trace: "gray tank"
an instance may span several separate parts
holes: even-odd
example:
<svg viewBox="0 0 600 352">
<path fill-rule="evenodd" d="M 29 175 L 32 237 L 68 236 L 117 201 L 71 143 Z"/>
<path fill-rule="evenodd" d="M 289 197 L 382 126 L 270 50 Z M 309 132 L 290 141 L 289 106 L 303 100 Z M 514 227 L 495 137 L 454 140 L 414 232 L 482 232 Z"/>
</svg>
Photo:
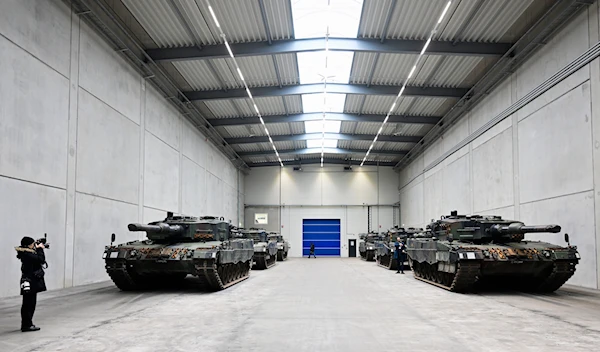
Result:
<svg viewBox="0 0 600 352">
<path fill-rule="evenodd" d="M 275 242 L 277 245 L 277 260 L 279 261 L 283 261 L 287 260 L 289 249 L 289 245 L 288 241 L 284 239 L 282 235 L 276 232 L 269 232 L 268 237 L 269 241 L 271 242 Z"/>
<path fill-rule="evenodd" d="M 376 243 L 376 263 L 380 266 L 390 270 L 398 270 L 397 260 L 394 257 L 395 247 L 395 243 L 398 237 L 406 242 L 407 239 L 415 236 L 424 230 L 421 228 L 403 228 L 396 226 L 388 230 L 382 241 Z M 408 258 L 403 264 L 405 269 L 409 267 Z"/>
<path fill-rule="evenodd" d="M 200 286 L 213 291 L 222 290 L 248 278 L 252 260 L 253 249 L 251 240 L 231 237 L 231 226 L 221 218 L 207 216 L 203 217 L 175 216 L 169 212 L 164 220 L 143 224 L 134 223 L 127 225 L 130 232 L 146 232 L 147 239 L 114 245 L 115 236 L 113 233 L 110 247 L 106 246 L 103 256 L 105 260 L 107 273 L 118 288 L 125 291 L 145 289 L 157 286 L 169 286 L 181 281 L 188 275 L 198 276 Z"/>
<path fill-rule="evenodd" d="M 459 215 L 453 210 L 450 215 L 433 222 L 428 227 L 428 232 L 421 237 L 410 238 L 406 247 L 415 278 L 454 292 L 470 292 L 478 286 L 498 288 L 505 288 L 536 292 L 553 292 L 562 286 L 574 273 L 580 257 L 576 247 L 569 244 L 569 236 L 565 234 L 566 247 L 546 242 L 525 240 L 524 235 L 528 233 L 558 233 L 562 228 L 558 225 L 527 226 L 521 221 L 503 219 L 499 216 Z"/>
<path fill-rule="evenodd" d="M 247 239 L 251 239 L 254 245 L 253 264 L 252 269 L 259 270 L 267 269 L 275 265 L 277 260 L 277 251 L 278 253 L 277 243 L 269 240 L 266 232 L 264 229 L 254 228 L 248 229 L 239 229 L 240 234 Z"/>
<path fill-rule="evenodd" d="M 375 232 L 368 233 L 363 233 L 359 234 L 359 238 L 362 242 L 359 242 L 359 255 L 362 260 L 371 261 L 375 261 L 377 243 L 381 242 L 384 238 L 384 234 L 379 234 Z"/>
</svg>

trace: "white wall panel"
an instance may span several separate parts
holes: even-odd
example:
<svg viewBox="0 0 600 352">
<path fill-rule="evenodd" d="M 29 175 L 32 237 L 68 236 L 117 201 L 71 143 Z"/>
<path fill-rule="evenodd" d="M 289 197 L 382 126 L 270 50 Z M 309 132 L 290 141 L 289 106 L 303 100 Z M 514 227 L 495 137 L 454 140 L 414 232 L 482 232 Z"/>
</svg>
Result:
<svg viewBox="0 0 600 352">
<path fill-rule="evenodd" d="M 67 160 L 67 130 L 68 120 L 69 84 L 68 80 L 12 43 L 0 36 L 0 174 L 62 188 L 66 188 Z M 2 13 L 2 8 L 8 5 L 1 3 L 0 8 L 0 21 L 9 14 Z M 6 24 L 1 22 L 0 29 Z"/>
<path fill-rule="evenodd" d="M 309 171 L 296 172 L 289 168 L 283 168 L 281 171 L 281 203 L 291 205 L 322 205 L 322 176 L 321 172 L 307 172 Z"/>
<path fill-rule="evenodd" d="M 313 186 L 306 185 L 306 187 L 317 188 L 316 191 L 322 191 L 322 205 L 349 205 L 372 204 L 377 204 L 377 196 L 378 192 L 377 185 L 377 173 L 356 171 L 357 172 L 330 172 L 320 174 L 322 185 L 316 179 Z M 289 183 L 294 183 L 291 179 Z M 315 174 L 307 174 L 314 176 Z M 290 175 L 295 177 L 295 174 Z"/>
<path fill-rule="evenodd" d="M 154 208 L 168 210 L 176 212 L 178 209 L 179 187 L 179 152 L 163 142 L 150 133 L 146 132 L 145 141 L 146 146 L 145 155 L 144 205 Z"/>
<path fill-rule="evenodd" d="M 279 167 L 265 167 L 263 168 L 255 168 L 250 171 L 249 175 L 244 178 L 245 199 L 245 203 L 248 204 L 267 205 L 280 204 L 280 188 L 281 182 L 280 173 L 284 170 Z"/>
<path fill-rule="evenodd" d="M 351 206 L 346 208 L 347 221 L 347 225 L 346 229 L 347 233 L 350 233 L 358 236 L 358 234 L 362 233 L 366 233 L 368 229 L 368 212 L 366 207 Z"/>
<path fill-rule="evenodd" d="M 78 193 L 76 197 L 75 231 L 76 235 L 74 246 L 74 256 L 73 279 L 74 285 L 86 284 L 108 280 L 109 278 L 105 271 L 105 264 L 101 257 L 105 246 L 110 244 L 110 235 L 114 232 L 117 236 L 117 244 L 139 239 L 138 234 L 127 231 L 127 225 L 138 218 L 138 206 Z"/>
<path fill-rule="evenodd" d="M 119 57 L 117 53 L 86 25 L 82 21 L 80 38 L 79 85 L 131 120 L 139 124 L 140 120 L 140 111 L 141 83 L 139 75 L 123 60 Z"/>
<path fill-rule="evenodd" d="M 428 221 L 433 218 L 439 218 L 440 215 L 448 213 L 448 210 L 444 209 L 443 204 L 443 170 L 440 170 L 424 180 L 423 184 L 424 208 L 424 220 Z"/>
<path fill-rule="evenodd" d="M 224 162 L 223 158 L 217 150 L 212 146 L 207 147 L 207 171 L 211 173 L 217 177 L 223 180 L 224 172 Z"/>
<path fill-rule="evenodd" d="M 442 188 L 443 199 L 441 213 L 438 217 L 443 214 L 450 214 L 450 211 L 456 210 L 460 213 L 471 213 L 471 192 L 470 169 L 468 156 L 464 156 L 451 164 L 442 171 L 443 175 Z"/>
<path fill-rule="evenodd" d="M 511 105 L 512 91 L 512 77 L 503 82 L 496 88 L 479 104 L 469 113 L 468 118 L 470 121 L 470 129 L 471 133 L 474 132 L 498 115 L 508 107 Z"/>
<path fill-rule="evenodd" d="M 424 205 L 425 201 L 424 192 L 424 182 L 414 182 L 402 190 L 400 199 L 401 213 L 401 217 L 402 223 L 409 224 L 413 224 L 415 227 L 429 222 L 430 218 L 425 217 Z"/>
<path fill-rule="evenodd" d="M 206 169 L 206 157 L 208 149 L 208 144 L 205 139 L 207 137 L 202 136 L 200 132 L 195 129 L 189 121 L 184 121 L 183 132 L 183 136 L 182 151 L 183 155 L 189 158 L 202 167 Z"/>
<path fill-rule="evenodd" d="M 133 203 L 138 203 L 139 179 L 139 158 L 140 151 L 139 141 L 140 135 L 139 126 L 82 89 L 79 89 L 79 104 L 77 137 L 77 191 Z"/>
<path fill-rule="evenodd" d="M 593 171 L 590 100 L 588 83 L 573 90 L 530 116 L 526 119 L 519 122 L 519 171 L 521 202 L 527 202 L 577 192 L 593 189 Z"/>
<path fill-rule="evenodd" d="M 145 129 L 173 148 L 179 150 L 180 146 L 181 122 L 180 116 L 176 109 L 169 104 L 167 104 L 163 98 L 155 89 L 150 86 L 149 85 L 145 92 L 146 105 L 145 110 Z"/>
<path fill-rule="evenodd" d="M 378 180 L 377 182 L 378 186 L 379 198 L 378 203 L 381 204 L 388 204 L 388 205 L 396 203 L 399 201 L 399 192 L 398 188 L 399 184 L 399 174 L 392 169 L 394 168 L 384 167 L 378 169 Z"/>
<path fill-rule="evenodd" d="M 516 98 L 519 99 L 558 71 L 588 49 L 589 45 L 589 33 L 587 15 L 587 11 L 583 11 L 580 15 L 575 18 L 551 40 L 546 44 L 537 52 L 524 64 L 517 70 L 517 85 Z"/>
<path fill-rule="evenodd" d="M 206 173 L 204 169 L 192 161 L 185 157 L 184 156 L 182 167 L 182 213 L 191 216 L 197 216 L 206 215 L 207 200 L 206 181 Z"/>
<path fill-rule="evenodd" d="M 224 211 L 224 203 L 223 182 L 218 178 L 211 173 L 207 173 L 207 215 L 216 216 L 220 217 L 225 216 Z"/>
<path fill-rule="evenodd" d="M 69 77 L 71 15 L 68 6 L 58 0 L 48 0 L 44 1 L 34 0 L 1 0 L 0 5 L 0 33 L 40 60 L 65 76 Z M 0 48 L 4 56 L 5 52 Z"/>
<path fill-rule="evenodd" d="M 474 212 L 477 213 L 484 210 L 493 209 L 514 205 L 513 174 L 513 158 L 512 137 L 513 133 L 512 129 L 508 129 L 472 151 L 473 174 Z"/>
<path fill-rule="evenodd" d="M 0 222 L 3 227 L 0 244 L 4 254 L 0 258 L 0 276 L 2 284 L 0 286 L 0 297 L 19 295 L 20 261 L 16 259 L 16 253 L 13 248 L 20 245 L 20 241 L 23 236 L 29 236 L 37 239 L 48 233 L 48 242 L 52 244 L 52 249 L 45 252 L 50 265 L 45 278 L 48 289 L 56 289 L 62 287 L 64 282 L 65 238 L 65 212 L 66 192 L 62 190 L 8 178 L 0 177 Z"/>
</svg>

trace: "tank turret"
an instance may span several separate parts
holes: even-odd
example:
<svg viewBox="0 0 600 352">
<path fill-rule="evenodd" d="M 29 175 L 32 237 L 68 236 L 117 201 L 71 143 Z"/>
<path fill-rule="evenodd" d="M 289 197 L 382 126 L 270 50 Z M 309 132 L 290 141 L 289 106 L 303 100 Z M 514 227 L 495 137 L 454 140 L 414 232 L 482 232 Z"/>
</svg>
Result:
<svg viewBox="0 0 600 352">
<path fill-rule="evenodd" d="M 494 242 L 498 243 L 507 242 L 518 242 L 523 240 L 526 233 L 557 233 L 561 231 L 560 225 L 549 225 L 527 226 L 521 221 L 510 220 L 504 219 L 500 216 L 480 215 L 458 215 L 456 211 L 452 211 L 450 216 L 442 216 L 440 220 L 432 222 L 429 226 L 435 238 L 470 242 L 477 243 L 487 243 Z"/>
</svg>

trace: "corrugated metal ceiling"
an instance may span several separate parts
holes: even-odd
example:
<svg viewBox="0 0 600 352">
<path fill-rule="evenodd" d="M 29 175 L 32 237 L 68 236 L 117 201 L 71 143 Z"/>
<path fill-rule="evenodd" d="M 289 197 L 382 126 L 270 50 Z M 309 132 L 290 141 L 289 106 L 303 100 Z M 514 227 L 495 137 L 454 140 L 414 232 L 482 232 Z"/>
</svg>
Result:
<svg viewBox="0 0 600 352">
<path fill-rule="evenodd" d="M 206 3 L 202 0 L 175 0 L 171 2 L 163 0 L 121 0 L 128 8 L 158 46 L 163 48 L 183 46 L 206 45 L 212 45 L 223 42 L 218 31 L 211 18 Z M 229 41 L 233 43 L 263 41 L 268 40 L 260 9 L 259 0 L 229 0 L 227 1 L 212 1 L 212 6 Z M 283 39 L 289 39 L 293 37 L 293 28 L 291 16 L 291 6 L 288 0 L 264 0 L 266 15 L 271 35 L 274 40 Z M 177 8 L 194 33 L 189 33 L 171 4 Z M 198 38 L 200 43 L 195 42 L 194 37 Z"/>
<path fill-rule="evenodd" d="M 356 53 L 349 82 L 356 84 L 391 85 L 401 86 L 408 75 L 415 62 L 417 55 L 407 54 L 396 54 Z M 421 86 L 450 87 L 462 87 L 465 80 L 477 66 L 482 59 L 481 57 L 465 56 L 435 56 L 425 55 L 420 61 L 415 75 L 409 83 L 410 85 Z"/>
<path fill-rule="evenodd" d="M 464 31 L 460 38 L 456 38 L 463 24 L 479 0 L 463 0 L 459 1 L 453 1 L 436 37 L 437 40 L 458 40 L 482 42 L 498 42 L 502 40 L 504 35 L 533 0 L 501 0 L 485 1 L 474 18 Z M 426 40 L 448 0 L 398 0 L 391 17 L 386 37 L 390 39 L 403 39 Z M 372 38 L 381 38 L 385 26 L 385 22 L 392 5 L 392 0 L 374 0 L 365 2 L 359 30 L 359 37 Z"/>
</svg>

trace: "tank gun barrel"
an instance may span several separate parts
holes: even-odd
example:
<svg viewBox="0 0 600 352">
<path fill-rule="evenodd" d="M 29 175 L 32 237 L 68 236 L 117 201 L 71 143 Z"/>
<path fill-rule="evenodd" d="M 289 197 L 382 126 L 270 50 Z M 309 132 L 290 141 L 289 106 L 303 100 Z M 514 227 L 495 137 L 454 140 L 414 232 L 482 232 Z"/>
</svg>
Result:
<svg viewBox="0 0 600 352">
<path fill-rule="evenodd" d="M 177 234 L 183 231 L 185 229 L 180 225 L 171 225 L 164 223 L 160 223 L 156 225 L 151 225 L 132 223 L 128 225 L 129 231 L 136 232 L 145 232 L 167 234 Z"/>
<path fill-rule="evenodd" d="M 499 234 L 503 235 L 506 234 L 510 235 L 514 234 L 537 233 L 557 233 L 561 231 L 561 226 L 557 225 L 547 225 L 531 226 L 527 226 L 521 223 L 513 223 L 507 226 L 498 225 L 494 225 L 490 227 L 490 232 L 493 234 Z"/>
</svg>

